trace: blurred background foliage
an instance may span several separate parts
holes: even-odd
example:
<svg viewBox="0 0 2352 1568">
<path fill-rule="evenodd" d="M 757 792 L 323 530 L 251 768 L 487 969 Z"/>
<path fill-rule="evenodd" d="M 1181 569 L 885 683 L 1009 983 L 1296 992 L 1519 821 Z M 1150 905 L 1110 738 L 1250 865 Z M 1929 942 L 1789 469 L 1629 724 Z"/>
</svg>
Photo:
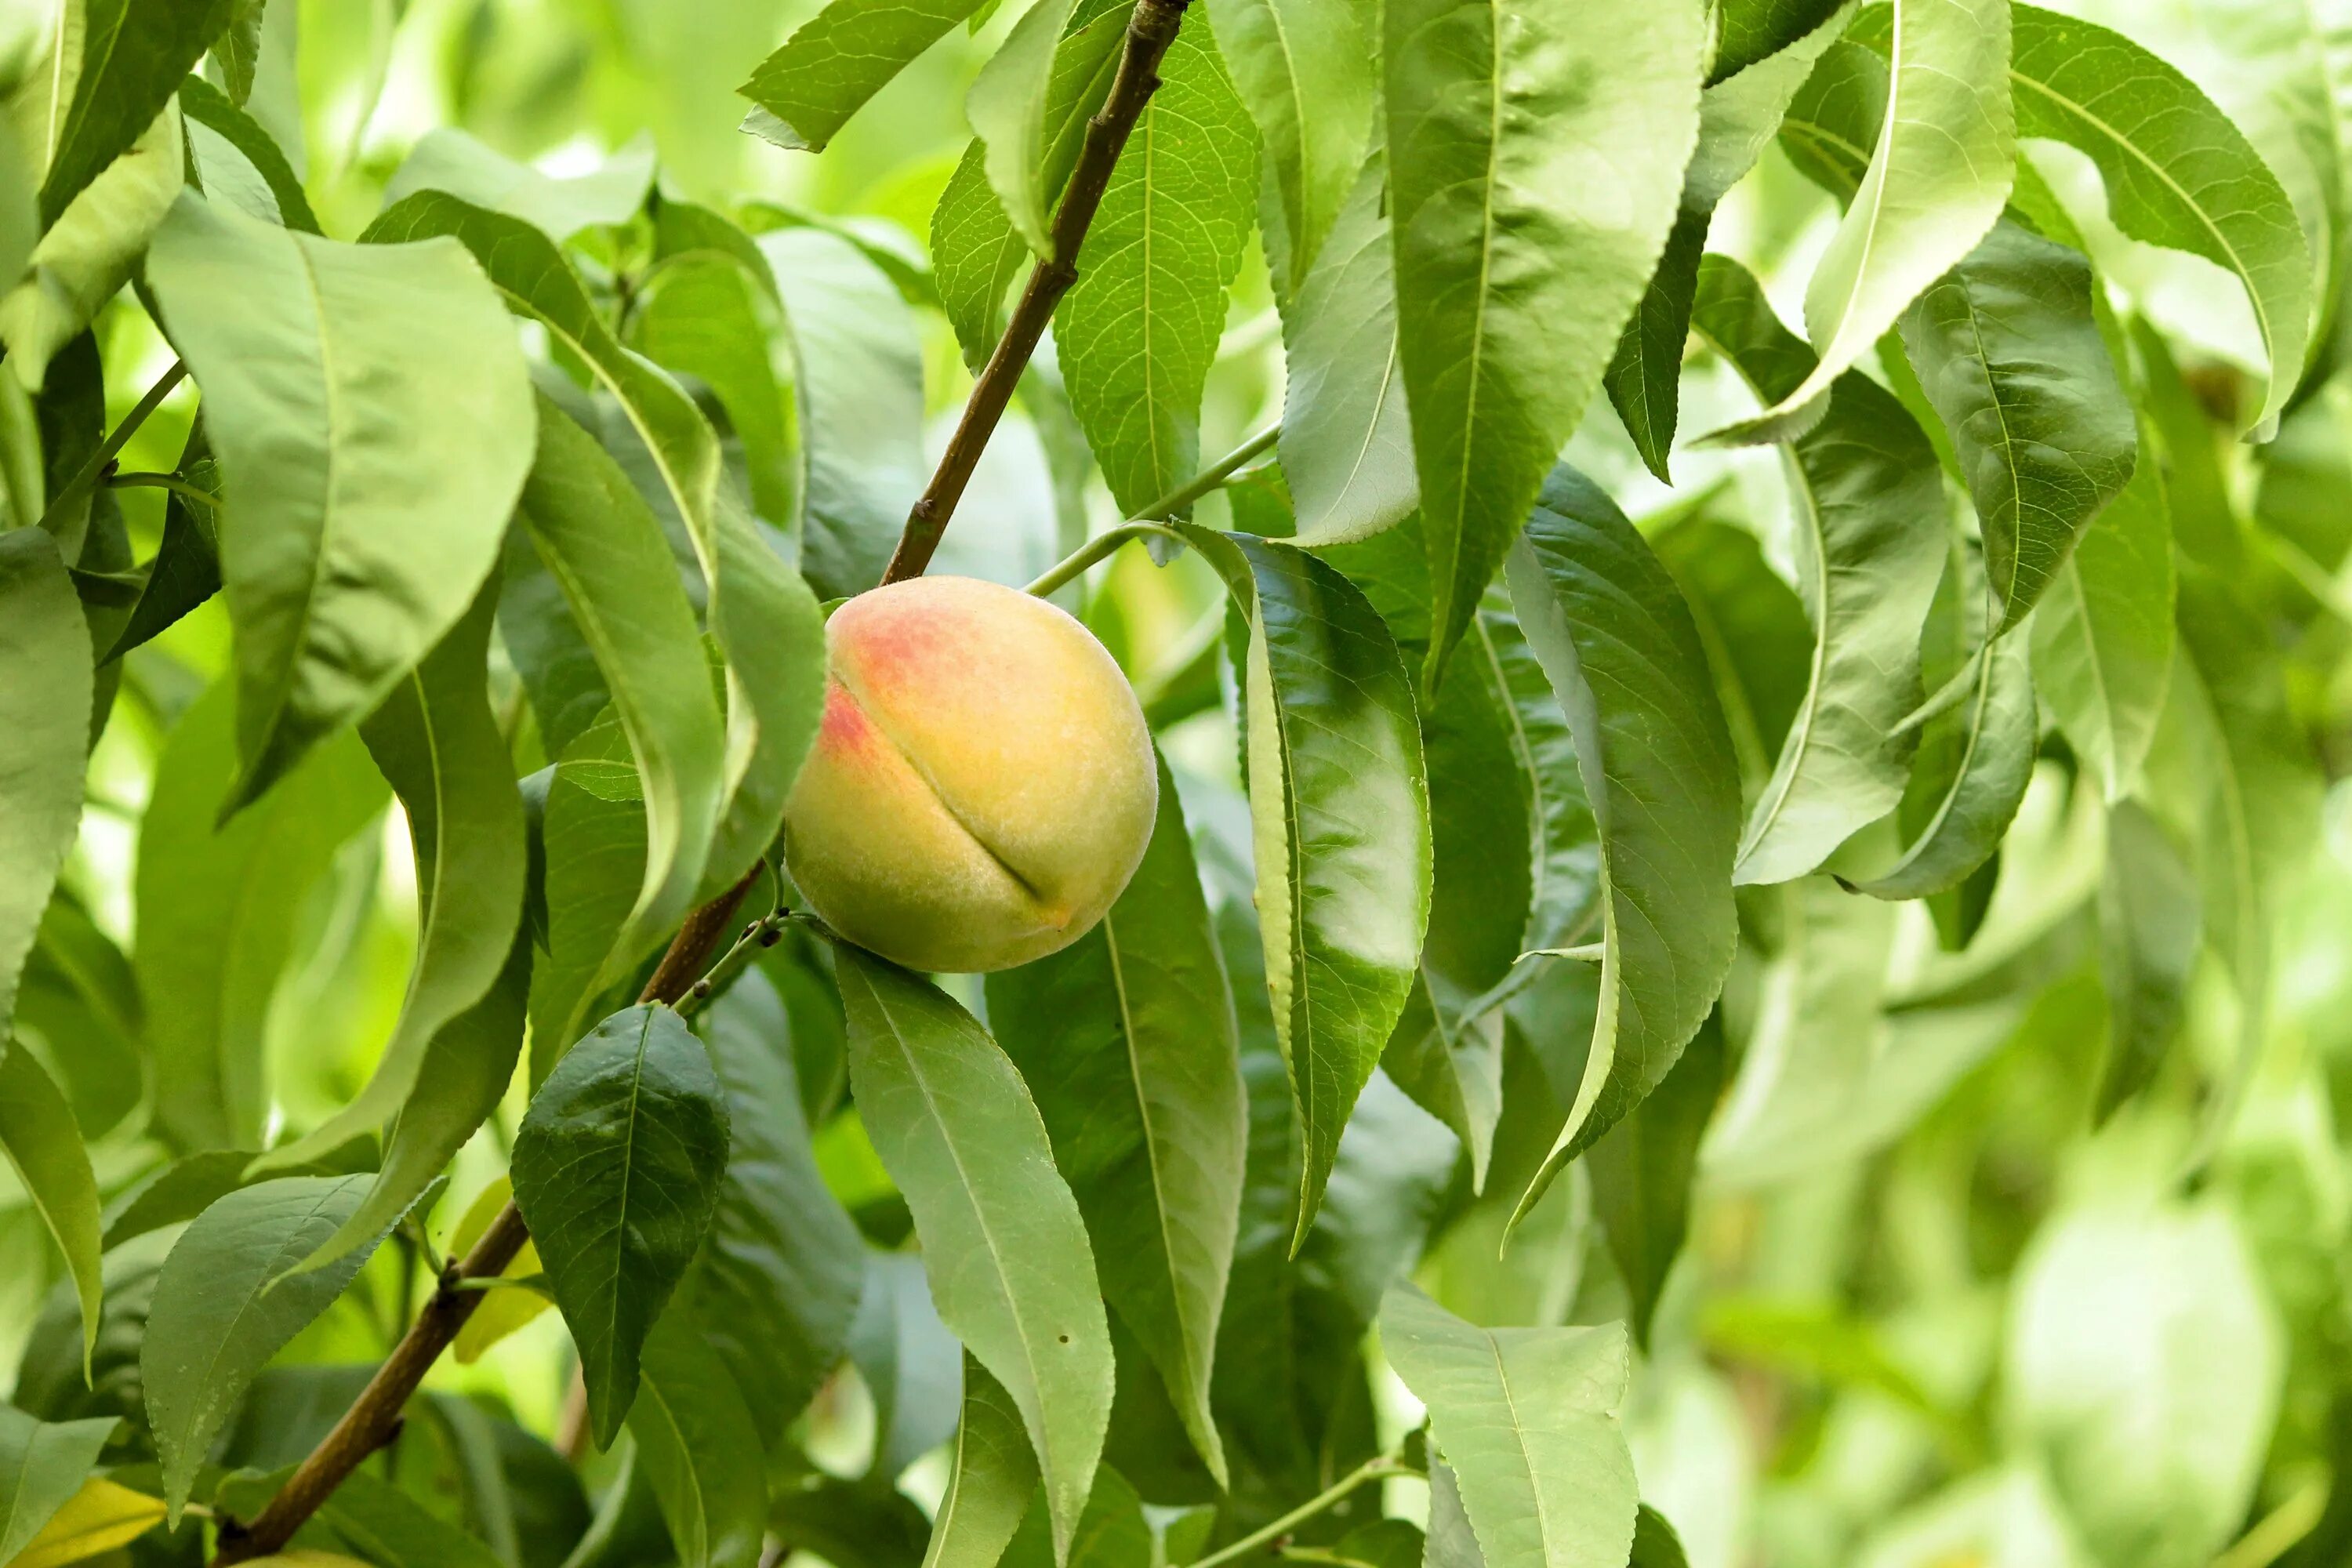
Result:
<svg viewBox="0 0 2352 1568">
<path fill-rule="evenodd" d="M 1366 1095 L 1296 1287 L 1328 1303 L 1295 1345 L 1297 1387 L 1233 1394 L 1307 1401 L 1304 1423 L 1235 1417 L 1265 1503 L 1292 1500 L 1413 1419 L 1402 1385 L 1356 1363 L 1386 1268 L 1405 1263 L 1453 1310 L 1481 1323 L 1600 1322 L 1655 1299 L 1628 1420 L 1644 1496 L 1676 1523 L 1692 1563 L 1949 1568 L 1974 1563 L 2238 1568 L 2352 1561 L 2352 1181 L 2339 1123 L 2352 1111 L 2352 377 L 2318 375 L 2268 449 L 2231 440 L 2263 363 L 2242 294 L 2215 268 L 2129 242 L 2099 222 L 2095 173 L 2065 150 L 2036 142 L 2032 156 L 2083 221 L 2102 271 L 2143 321 L 2141 379 L 2175 394 L 2161 436 L 2172 500 L 2247 531 L 2241 584 L 2315 763 L 2294 773 L 2273 993 L 2240 1108 L 2196 1182 L 2179 1181 L 2238 1058 L 2243 999 L 2212 956 L 2197 961 L 2182 1036 L 2147 1093 L 2097 1121 L 2109 1003 L 2100 977 L 2105 813 L 2063 750 L 2044 756 L 1962 952 L 1948 951 L 1929 908 L 1851 898 L 1820 879 L 1743 894 L 1746 942 L 1721 1016 L 1745 1065 L 1706 1141 L 1684 1252 L 1668 1272 L 1612 1239 L 1592 1176 L 1575 1166 L 1499 1259 L 1501 1221 L 1549 1137 L 1542 1113 L 1505 1116 L 1486 1197 L 1472 1196 L 1451 1136 L 1382 1079 Z M 964 146 L 963 90 L 1011 21 L 1011 7 L 934 47 L 813 159 L 738 133 L 744 73 L 814 7 L 709 0 L 276 0 L 249 107 L 290 153 L 329 234 L 355 234 L 420 142 L 448 126 L 559 181 L 630 180 L 650 159 L 663 193 L 730 209 L 750 228 L 818 224 L 853 237 L 888 284 L 878 327 L 920 355 L 926 456 L 935 454 L 970 380 L 925 271 L 929 212 Z M 929 1309 L 870 1290 L 852 1352 L 796 1429 L 805 1483 L 778 1529 L 837 1568 L 914 1563 L 944 1479 L 959 1363 Z M 381 816 L 302 887 L 293 949 L 268 1005 L 272 1138 L 315 1126 L 363 1085 L 398 1011 L 415 935 L 405 828 Z M 1224 593 L 1197 558 L 1159 566 L 1133 549 L 1066 595 L 1131 672 L 1160 728 L 1225 925 L 1237 992 L 1249 990 L 1249 842 L 1219 660 Z M 468 1468 L 500 1444 L 520 1562 L 554 1567 L 589 1521 L 587 1497 L 539 1441 L 557 1434 L 572 1362 L 559 1321 L 548 1313 L 433 1373 L 436 1402 L 387 1463 L 435 1507 L 480 1524 Z M 142 815 L 173 726 L 227 661 L 227 622 L 216 600 L 130 657 L 66 885 L 96 936 L 130 944 Z M 1724 562 L 1758 626 L 1789 618 L 1783 479 L 1771 452 L 1681 453 L 1673 492 L 1654 482 L 1602 400 L 1568 455 L 1607 485 L 1671 560 Z M 1086 461 L 1046 363 L 997 438 L 937 568 L 1023 584 L 1118 512 Z M 2181 66 L 2245 124 L 2298 201 L 2324 216 L 2347 193 L 2288 81 L 2303 63 L 2265 43 L 2266 1 L 2073 0 Z M 426 1279 L 421 1238 L 403 1233 L 265 1376 L 229 1444 L 233 1462 L 268 1468 L 304 1452 L 407 1319 Z M 79 1011 L 45 1039 L 39 986 L 83 987 L 131 1009 L 138 994 L 98 940 L 95 975 L 34 974 L 26 1038 L 58 1062 L 111 1195 L 163 1161 L 132 1017 Z M 786 1006 L 824 1177 L 881 1257 L 905 1241 L 907 1215 L 843 1099 L 838 1027 L 819 954 L 794 940 L 766 962 Z M 1711 245 L 1750 264 L 1790 321 L 1839 208 L 1776 146 L 1725 204 Z M 1224 451 L 1280 411 L 1280 326 L 1255 247 L 1236 285 L 1202 419 L 1202 452 Z M 36 1367 L 73 1321 L 39 1219 L 0 1172 L 0 1364 Z M 1171 1523 L 1207 1496 L 1140 1384 L 1123 1406 L 1109 1456 Z M 1507 1099 L 1543 1100 L 1549 1048 L 1579 1034 L 1591 997 L 1568 981 L 1513 1010 Z M 422 1241 L 439 1249 L 501 1176 L 521 1085 L 465 1153 Z M 129 295 L 98 323 L 114 418 L 171 359 Z M 52 1416 L 119 1400 L 136 1342 L 100 1336 L 98 1393 L 18 1381 L 15 1399 Z M 1704 360 L 1685 384 L 1685 428 L 1708 429 L 1755 406 L 1722 364 Z M 1254 1331 L 1249 1289 L 1287 1289 L 1247 1210 L 1228 1332 Z M 173 469 L 190 427 L 185 391 L 132 438 L 126 468 Z M 162 1250 L 142 1244 L 109 1256 L 110 1327 L 131 1312 Z M 613 1562 L 660 1560 L 659 1521 L 608 1520 Z M 141 557 L 162 530 L 160 491 L 121 494 Z M 1263 1013 L 1244 1051 L 1255 1086 L 1283 1098 Z M 2170 724 L 2155 765 L 2200 769 L 2200 736 Z M 614 274 L 643 226 L 583 236 Z M 509 672 L 521 771 L 546 760 Z M 1761 642 L 1753 671 L 1769 731 L 1775 652 Z M 657 288 L 644 303 L 638 342 L 660 330 Z M 1397 1480 L 1386 1500 L 1410 1516 L 1418 1482 Z M 1205 510 L 1253 506 L 1247 482 Z M 1377 542 L 1348 565 L 1377 581 Z"/>
</svg>

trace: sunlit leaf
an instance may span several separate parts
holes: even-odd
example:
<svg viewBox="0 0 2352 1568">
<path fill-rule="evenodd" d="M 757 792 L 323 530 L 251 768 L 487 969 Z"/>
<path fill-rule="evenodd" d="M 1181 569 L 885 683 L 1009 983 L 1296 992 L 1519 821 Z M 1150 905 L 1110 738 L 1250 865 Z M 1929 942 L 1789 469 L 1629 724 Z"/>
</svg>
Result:
<svg viewBox="0 0 2352 1568">
<path fill-rule="evenodd" d="M 90 640 L 72 583 L 49 534 L 26 527 L 0 536 L 0 665 L 10 676 L 0 687 L 0 731 L 9 736 L 7 751 L 0 755 L 0 1037 L 15 1016 L 20 973 L 36 941 L 60 867 L 75 842 L 81 817 L 92 673 Z"/>
<path fill-rule="evenodd" d="M 1222 55 L 1258 130 L 1279 200 L 1293 288 L 1302 283 L 1365 166 L 1364 153 L 1373 112 L 1375 62 L 1360 9 L 1349 0 L 1209 0 L 1207 10 Z"/>
<path fill-rule="evenodd" d="M 832 0 L 756 68 L 738 91 L 757 106 L 743 127 L 784 149 L 822 152 L 845 123 L 897 74 L 979 7 L 979 0 Z"/>
</svg>

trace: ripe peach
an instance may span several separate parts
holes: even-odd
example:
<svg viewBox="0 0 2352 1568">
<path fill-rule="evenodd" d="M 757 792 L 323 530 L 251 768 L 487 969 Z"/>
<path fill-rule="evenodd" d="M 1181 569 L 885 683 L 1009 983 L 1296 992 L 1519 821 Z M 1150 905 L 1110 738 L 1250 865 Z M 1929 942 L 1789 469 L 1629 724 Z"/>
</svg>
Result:
<svg viewBox="0 0 2352 1568">
<path fill-rule="evenodd" d="M 821 731 L 787 804 L 783 826 L 787 865 L 803 895 L 844 937 L 914 970 L 966 973 L 1006 969 L 1061 949 L 1091 929 L 1122 891 L 1142 857 L 1157 811 L 1157 772 L 1144 717 L 1122 670 L 1089 632 L 1058 607 L 1013 588 L 963 577 L 922 577 L 881 587 L 844 604 L 828 622 L 829 676 Z"/>
</svg>

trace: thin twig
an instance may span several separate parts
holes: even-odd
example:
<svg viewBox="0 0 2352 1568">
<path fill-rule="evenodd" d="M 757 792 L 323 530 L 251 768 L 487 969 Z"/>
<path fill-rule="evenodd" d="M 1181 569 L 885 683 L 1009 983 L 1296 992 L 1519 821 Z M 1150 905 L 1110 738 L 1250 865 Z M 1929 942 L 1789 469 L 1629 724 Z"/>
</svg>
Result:
<svg viewBox="0 0 2352 1568">
<path fill-rule="evenodd" d="M 1182 20 L 1188 0 L 1139 0 L 1130 16 L 1118 70 L 1101 110 L 1090 121 L 1066 195 L 1054 217 L 1050 255 L 1034 268 L 1001 339 L 975 383 L 959 424 L 926 489 L 914 506 L 882 581 L 887 584 L 920 575 L 928 565 L 989 440 L 1061 299 L 1077 279 L 1077 257 L 1121 151 L 1159 82 L 1158 68 Z"/>
<path fill-rule="evenodd" d="M 1139 538 L 1159 537 L 1181 542 L 1182 536 L 1160 522 L 1226 483 L 1244 464 L 1274 445 L 1281 429 L 1277 424 L 1258 433 L 1191 479 L 1140 510 L 1134 519 L 1096 536 L 1027 586 L 1025 592 L 1043 598 L 1054 593 L 1128 542 Z"/>
<path fill-rule="evenodd" d="M 39 522 L 46 529 L 70 498 L 93 490 L 109 465 L 114 461 L 122 447 L 187 374 L 185 361 L 175 361 L 131 409 L 84 465 L 49 501 Z"/>
<path fill-rule="evenodd" d="M 163 489 L 215 510 L 220 506 L 220 498 L 198 486 L 172 474 L 139 471 L 115 473 L 103 481 L 110 488 L 155 488 Z"/>
<path fill-rule="evenodd" d="M 1393 1457 L 1383 1455 L 1367 1461 L 1319 1494 L 1266 1525 L 1194 1562 L 1191 1568 L 1213 1568 L 1243 1556 L 1289 1533 L 1300 1524 L 1327 1510 L 1369 1482 L 1397 1476 L 1418 1476 L 1420 1472 Z"/>
</svg>

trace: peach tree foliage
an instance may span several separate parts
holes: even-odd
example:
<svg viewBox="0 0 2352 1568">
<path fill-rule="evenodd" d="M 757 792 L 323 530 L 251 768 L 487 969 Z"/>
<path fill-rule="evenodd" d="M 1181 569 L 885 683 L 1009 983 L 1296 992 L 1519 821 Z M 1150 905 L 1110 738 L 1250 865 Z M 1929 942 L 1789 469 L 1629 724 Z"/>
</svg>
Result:
<svg viewBox="0 0 2352 1568">
<path fill-rule="evenodd" d="M 388 161 L 331 94 L 337 24 L 290 0 L 15 0 L 0 29 L 0 1111 L 13 1394 L 0 1409 L 0 1563 L 753 1566 L 804 1552 L 841 1568 L 1131 1568 L 1286 1558 L 1368 1568 L 1984 1562 L 2337 1562 L 2352 1548 L 2341 1176 L 2347 879 L 2318 805 L 2344 747 L 2352 433 L 2343 309 L 2352 205 L 2352 5 L 2189 0 L 2158 18 L 2102 0 L 828 0 L 734 70 L 772 188 L 835 166 L 900 79 L 961 49 L 964 142 L 857 202 L 928 226 L 730 194 L 634 142 L 589 168 L 525 165 L 452 123 Z M 1042 475 L 1003 516 L 1007 440 Z"/>
</svg>

